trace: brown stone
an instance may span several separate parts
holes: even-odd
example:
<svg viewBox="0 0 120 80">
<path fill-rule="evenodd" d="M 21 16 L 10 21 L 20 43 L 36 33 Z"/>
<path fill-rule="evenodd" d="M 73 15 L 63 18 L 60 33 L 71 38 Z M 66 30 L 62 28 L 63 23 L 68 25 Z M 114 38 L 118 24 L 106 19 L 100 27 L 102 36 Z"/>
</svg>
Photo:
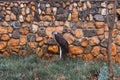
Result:
<svg viewBox="0 0 120 80">
<path fill-rule="evenodd" d="M 31 6 L 31 8 L 34 12 L 36 8 L 35 7 L 35 6 Z"/>
<path fill-rule="evenodd" d="M 82 38 L 83 37 L 83 33 L 81 29 L 76 29 L 74 32 L 75 37 L 78 38 Z"/>
<path fill-rule="evenodd" d="M 118 53 L 117 52 L 116 46 L 113 42 L 111 45 L 112 54 L 110 55 L 114 56 Z"/>
<path fill-rule="evenodd" d="M 17 19 L 15 14 L 11 13 L 10 17 L 12 21 L 13 20 L 16 20 Z"/>
<path fill-rule="evenodd" d="M 118 22 L 116 23 L 117 29 L 120 29 L 120 21 L 116 21 Z"/>
<path fill-rule="evenodd" d="M 117 12 L 120 16 L 120 7 L 118 10 L 117 8 Z"/>
<path fill-rule="evenodd" d="M 0 34 L 3 34 L 8 32 L 7 29 L 7 27 L 0 27 Z"/>
<path fill-rule="evenodd" d="M 109 33 L 108 32 L 104 32 L 104 38 L 107 39 L 108 39 Z"/>
<path fill-rule="evenodd" d="M 111 4 L 108 4 L 108 9 L 110 9 L 114 8 L 114 4 L 113 3 L 109 3 Z"/>
<path fill-rule="evenodd" d="M 48 51 L 55 53 L 58 53 L 58 46 L 54 45 L 55 46 L 50 46 L 48 47 Z"/>
<path fill-rule="evenodd" d="M 1 40 L 5 40 L 3 41 L 9 40 L 9 38 L 10 38 L 8 34 L 4 34 L 1 36 Z"/>
<path fill-rule="evenodd" d="M 13 29 L 12 27 L 8 27 L 8 33 L 12 33 Z"/>
<path fill-rule="evenodd" d="M 20 46 L 10 46 L 6 48 L 10 49 L 9 50 L 9 51 L 14 52 L 19 52 Z"/>
<path fill-rule="evenodd" d="M 104 27 L 104 31 L 109 31 L 108 25 L 105 25 Z"/>
<path fill-rule="evenodd" d="M 21 12 L 22 15 L 26 15 L 26 12 L 24 7 L 23 9 L 22 7 Z"/>
<path fill-rule="evenodd" d="M 2 26 L 7 27 L 8 26 L 8 22 L 4 21 L 2 22 Z"/>
<path fill-rule="evenodd" d="M 43 40 L 43 38 L 39 36 L 37 38 L 36 36 L 36 41 L 39 42 Z"/>
<path fill-rule="evenodd" d="M 99 60 L 104 60 L 104 55 L 100 54 L 98 55 L 97 55 L 96 59 Z"/>
<path fill-rule="evenodd" d="M 10 15 L 6 15 L 5 18 L 6 21 L 10 21 Z"/>
<path fill-rule="evenodd" d="M 104 34 L 104 28 L 99 28 L 101 29 L 97 29 L 97 34 L 100 35 Z"/>
<path fill-rule="evenodd" d="M 107 49 L 105 48 L 101 48 L 101 51 L 100 51 L 103 55 L 107 55 Z"/>
<path fill-rule="evenodd" d="M 70 52 L 70 53 L 74 55 L 78 55 L 82 54 L 84 50 L 83 49 L 82 47 L 79 47 L 71 45 L 69 46 Z"/>
<path fill-rule="evenodd" d="M 96 45 L 97 45 L 101 42 L 100 41 L 97 36 L 96 36 L 89 38 L 89 45 L 93 45 L 91 46 Z"/>
<path fill-rule="evenodd" d="M 0 50 L 5 48 L 7 43 L 5 42 L 0 42 Z"/>
<path fill-rule="evenodd" d="M 96 28 L 100 28 L 104 26 L 104 22 L 95 22 Z"/>
<path fill-rule="evenodd" d="M 19 45 L 19 39 L 13 39 L 11 38 L 8 42 L 8 46 L 15 46 Z"/>
<path fill-rule="evenodd" d="M 27 22 L 31 22 L 33 20 L 33 16 L 31 15 L 27 15 L 26 20 Z"/>
<path fill-rule="evenodd" d="M 29 28 L 27 27 L 21 27 L 20 29 L 20 33 L 25 35 L 29 33 Z"/>
<path fill-rule="evenodd" d="M 112 34 L 113 37 L 116 37 L 118 35 L 119 31 L 118 29 L 113 29 Z"/>
<path fill-rule="evenodd" d="M 36 48 L 37 47 L 37 43 L 35 42 L 29 42 L 28 44 L 30 48 Z"/>
<path fill-rule="evenodd" d="M 22 46 L 26 44 L 27 42 L 27 37 L 23 35 L 20 35 L 20 45 Z"/>
<path fill-rule="evenodd" d="M 100 47 L 98 46 L 94 46 L 96 47 L 93 47 L 92 51 L 92 55 L 95 56 L 97 56 L 100 52 Z"/>
<path fill-rule="evenodd" d="M 82 38 L 81 45 L 81 46 L 86 47 L 87 46 L 89 42 L 88 43 L 88 38 L 84 37 L 86 38 Z"/>
<path fill-rule="evenodd" d="M 71 17 L 73 21 L 77 22 L 78 20 L 78 10 L 75 8 L 73 8 Z"/>
<path fill-rule="evenodd" d="M 117 45 L 120 45 L 120 35 L 117 35 L 114 40 Z"/>
<path fill-rule="evenodd" d="M 46 21 L 54 21 L 55 20 L 54 16 L 45 15 L 47 16 L 43 16 L 42 15 L 41 20 Z"/>
<path fill-rule="evenodd" d="M 62 33 L 63 29 L 63 27 L 47 27 L 46 29 L 46 33 L 48 37 L 52 37 L 52 32 L 55 31 L 61 33 Z"/>
<path fill-rule="evenodd" d="M 51 8 L 49 6 L 46 10 L 46 14 L 51 14 Z"/>
<path fill-rule="evenodd" d="M 120 63 L 120 52 L 119 54 L 115 56 L 115 59 L 116 63 Z"/>
<path fill-rule="evenodd" d="M 74 39 L 75 40 L 74 36 L 69 33 L 65 33 L 63 36 L 68 42 L 69 44 L 73 43 Z"/>
<path fill-rule="evenodd" d="M 6 50 L 3 54 L 3 56 L 9 57 L 10 55 Z"/>
<path fill-rule="evenodd" d="M 93 59 L 93 58 L 92 54 L 88 53 L 90 54 L 84 54 L 83 57 L 84 60 L 89 61 Z"/>
</svg>

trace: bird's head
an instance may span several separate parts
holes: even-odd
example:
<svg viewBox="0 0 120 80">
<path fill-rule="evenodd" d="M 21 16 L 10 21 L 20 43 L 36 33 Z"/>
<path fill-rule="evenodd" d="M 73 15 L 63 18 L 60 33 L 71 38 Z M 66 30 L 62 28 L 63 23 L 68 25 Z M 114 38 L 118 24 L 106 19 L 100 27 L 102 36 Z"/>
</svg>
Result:
<svg viewBox="0 0 120 80">
<path fill-rule="evenodd" d="M 53 30 L 52 35 L 58 34 L 58 32 L 54 31 Z"/>
</svg>

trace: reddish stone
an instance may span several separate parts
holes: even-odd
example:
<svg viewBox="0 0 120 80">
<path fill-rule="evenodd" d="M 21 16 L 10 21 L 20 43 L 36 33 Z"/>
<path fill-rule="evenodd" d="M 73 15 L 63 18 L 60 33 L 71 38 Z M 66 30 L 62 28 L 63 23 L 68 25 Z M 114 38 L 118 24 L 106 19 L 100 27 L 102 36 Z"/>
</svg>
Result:
<svg viewBox="0 0 120 80">
<path fill-rule="evenodd" d="M 92 55 L 95 56 L 97 56 L 100 52 L 100 47 L 98 46 L 94 46 L 96 47 L 93 47 L 92 51 Z"/>
<path fill-rule="evenodd" d="M 20 33 L 25 35 L 29 33 L 29 28 L 27 27 L 21 27 L 20 29 Z"/>
<path fill-rule="evenodd" d="M 95 22 L 96 28 L 100 28 L 104 26 L 104 22 Z"/>
<path fill-rule="evenodd" d="M 81 46 L 86 47 L 87 46 L 89 42 L 88 43 L 88 38 L 82 38 L 81 45 Z"/>
<path fill-rule="evenodd" d="M 110 55 L 115 56 L 117 53 L 116 46 L 113 42 L 111 46 L 112 54 Z"/>
<path fill-rule="evenodd" d="M 84 54 L 83 57 L 84 60 L 89 61 L 93 59 L 93 58 L 92 54 L 88 53 L 90 54 Z"/>
<path fill-rule="evenodd" d="M 22 46 L 26 44 L 27 42 L 27 37 L 22 35 L 20 35 L 20 45 Z"/>
<path fill-rule="evenodd" d="M 58 46 L 54 45 L 55 46 L 50 46 L 48 47 L 48 51 L 55 53 L 58 53 Z"/>
<path fill-rule="evenodd" d="M 4 34 L 1 36 L 1 40 L 5 40 L 3 41 L 9 40 L 9 38 L 10 38 L 8 34 Z"/>
<path fill-rule="evenodd" d="M 0 50 L 5 48 L 7 43 L 5 42 L 0 42 Z"/>
<path fill-rule="evenodd" d="M 19 39 L 13 39 L 11 38 L 8 42 L 8 46 L 15 46 L 19 45 Z"/>
</svg>

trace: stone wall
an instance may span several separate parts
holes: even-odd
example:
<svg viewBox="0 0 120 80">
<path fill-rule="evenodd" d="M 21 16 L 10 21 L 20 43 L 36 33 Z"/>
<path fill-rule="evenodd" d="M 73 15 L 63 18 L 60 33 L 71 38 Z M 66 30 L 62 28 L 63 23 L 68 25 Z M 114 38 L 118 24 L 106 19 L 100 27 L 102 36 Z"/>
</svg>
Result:
<svg viewBox="0 0 120 80">
<path fill-rule="evenodd" d="M 26 1 L 10 2 L 0 2 L 0 56 L 4 55 L 9 56 L 13 54 L 18 54 L 21 56 L 38 53 L 38 56 L 45 58 L 45 57 L 49 58 L 57 54 L 58 54 L 58 47 L 50 34 L 54 31 L 56 31 L 62 34 L 63 34 L 64 37 L 69 43 L 70 52 L 68 56 L 74 58 L 79 57 L 77 58 L 81 58 L 85 60 L 107 60 L 107 46 L 108 32 L 109 30 L 107 24 L 105 23 L 106 21 L 105 16 L 106 18 L 106 9 L 105 7 L 107 6 L 109 10 L 109 14 L 112 16 L 114 12 L 113 9 L 114 5 L 113 2 L 109 2 L 108 6 L 102 1 L 91 1 L 83 2 L 79 0 L 43 0 L 45 1 L 33 2 Z M 117 23 L 116 21 L 117 26 L 114 28 L 112 36 L 113 36 L 112 51 L 113 61 L 118 62 L 120 62 L 120 20 L 120 7 L 118 7 L 117 10 Z"/>
</svg>

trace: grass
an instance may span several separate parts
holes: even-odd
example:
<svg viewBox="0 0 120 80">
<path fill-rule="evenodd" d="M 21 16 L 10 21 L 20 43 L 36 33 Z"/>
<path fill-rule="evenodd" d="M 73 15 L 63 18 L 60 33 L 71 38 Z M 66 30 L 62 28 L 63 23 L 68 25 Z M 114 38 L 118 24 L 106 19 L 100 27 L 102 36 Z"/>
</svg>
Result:
<svg viewBox="0 0 120 80">
<path fill-rule="evenodd" d="M 78 59 L 67 59 L 66 61 L 60 60 L 56 58 L 51 60 L 42 60 L 36 55 L 32 55 L 30 56 L 26 56 L 28 57 L 21 58 L 18 56 L 12 56 L 8 58 L 6 57 L 1 57 L 0 60 L 0 80 L 91 80 L 91 76 L 95 74 L 99 74 L 100 70 L 103 66 L 106 66 L 106 63 L 100 61 L 98 62 L 86 62 L 82 60 Z M 119 65 L 114 65 L 115 71 L 115 75 L 120 74 L 120 67 L 117 66 Z"/>
</svg>

